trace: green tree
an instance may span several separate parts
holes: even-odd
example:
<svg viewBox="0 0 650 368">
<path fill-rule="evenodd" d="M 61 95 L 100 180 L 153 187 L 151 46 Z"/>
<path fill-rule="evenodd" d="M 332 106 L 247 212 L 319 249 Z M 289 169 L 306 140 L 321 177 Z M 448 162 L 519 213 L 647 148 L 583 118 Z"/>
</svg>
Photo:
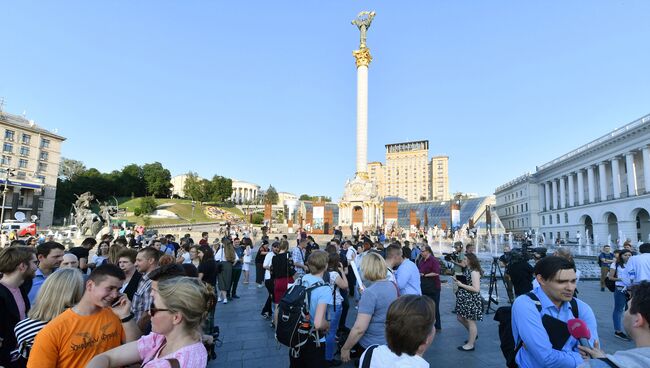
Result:
<svg viewBox="0 0 650 368">
<path fill-rule="evenodd" d="M 146 164 L 142 166 L 144 180 L 146 184 L 147 194 L 157 197 L 167 197 L 170 195 L 171 183 L 171 175 L 170 171 L 164 168 L 161 163 L 155 162 L 150 164 Z"/>
<path fill-rule="evenodd" d="M 121 174 L 119 179 L 122 195 L 126 196 L 139 197 L 144 196 L 147 190 L 146 183 L 144 179 L 144 175 L 143 168 L 136 164 L 131 164 L 126 166 L 122 169 Z"/>
<path fill-rule="evenodd" d="M 269 186 L 265 193 L 265 202 L 266 204 L 270 203 L 271 204 L 277 204 L 279 197 L 277 192 L 275 188 L 271 185 L 269 185 Z"/>
<path fill-rule="evenodd" d="M 311 201 L 312 199 L 312 197 L 311 196 L 306 194 L 302 194 L 301 196 L 300 194 L 299 200 L 304 201 Z"/>
<path fill-rule="evenodd" d="M 66 158 L 62 156 L 59 168 L 59 178 L 65 180 L 69 180 L 73 179 L 87 170 L 86 169 L 85 165 L 80 161 Z"/>
<path fill-rule="evenodd" d="M 193 172 L 187 172 L 187 177 L 184 184 L 183 191 L 186 197 L 189 197 L 196 201 L 203 201 L 202 196 L 202 186 L 201 179 L 199 178 L 197 173 Z"/>
<path fill-rule="evenodd" d="M 156 210 L 157 206 L 156 199 L 152 196 L 145 196 L 140 199 L 140 203 L 139 207 L 142 215 L 148 215 L 152 213 Z"/>
<path fill-rule="evenodd" d="M 232 194 L 232 180 L 228 178 L 222 176 L 214 175 L 211 182 L 211 200 L 218 202 L 222 202 L 229 198 Z"/>
</svg>

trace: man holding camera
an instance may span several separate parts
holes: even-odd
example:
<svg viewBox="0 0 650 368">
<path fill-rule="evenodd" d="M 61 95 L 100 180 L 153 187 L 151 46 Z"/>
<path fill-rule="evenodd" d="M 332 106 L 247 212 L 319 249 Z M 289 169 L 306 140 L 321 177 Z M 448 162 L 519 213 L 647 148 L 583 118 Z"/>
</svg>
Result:
<svg viewBox="0 0 650 368">
<path fill-rule="evenodd" d="M 513 287 L 513 283 L 508 268 L 511 261 L 511 249 L 509 245 L 504 245 L 504 254 L 499 257 L 499 264 L 501 268 L 505 270 L 503 276 L 506 288 L 510 304 L 514 301 Z"/>
<path fill-rule="evenodd" d="M 463 275 L 463 270 L 467 265 L 467 261 L 465 255 L 463 251 L 463 243 L 459 241 L 454 243 L 454 252 L 446 256 L 445 255 L 445 260 L 453 264 L 453 272 L 454 276 Z M 458 288 L 455 282 L 453 286 L 454 295 Z M 451 312 L 456 314 L 456 308 Z"/>
</svg>

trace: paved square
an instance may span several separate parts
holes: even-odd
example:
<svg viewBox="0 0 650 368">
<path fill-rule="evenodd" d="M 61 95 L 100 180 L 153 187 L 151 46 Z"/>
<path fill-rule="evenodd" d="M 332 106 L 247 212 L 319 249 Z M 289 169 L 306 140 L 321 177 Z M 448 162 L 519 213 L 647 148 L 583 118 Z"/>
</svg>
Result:
<svg viewBox="0 0 650 368">
<path fill-rule="evenodd" d="M 260 312 L 267 295 L 266 288 L 258 288 L 255 283 L 247 285 L 241 284 L 239 288 L 241 298 L 225 305 L 220 303 L 216 311 L 216 323 L 220 328 L 224 346 L 217 349 L 218 359 L 209 363 L 209 367 L 226 367 L 230 368 L 249 367 L 289 367 L 288 349 L 276 342 L 268 321 L 261 318 Z M 493 319 L 494 313 L 485 316 L 483 321 L 478 323 L 479 336 L 475 352 L 460 352 L 455 347 L 462 345 L 467 336 L 465 331 L 452 313 L 454 298 L 449 283 L 444 283 L 441 298 L 442 332 L 437 334 L 425 357 L 432 367 L 443 367 L 484 368 L 488 367 L 501 368 L 506 365 L 499 346 L 498 325 Z M 582 281 L 578 283 L 579 297 L 593 308 L 598 322 L 598 331 L 603 349 L 609 353 L 620 350 L 633 348 L 633 342 L 626 342 L 614 337 L 612 318 L 613 296 L 611 292 L 600 292 L 598 281 Z M 348 317 L 347 326 L 352 327 L 357 313 L 352 308 Z M 503 300 L 505 293 L 500 283 L 501 305 L 505 305 Z M 488 280 L 483 278 L 483 293 L 487 292 Z M 353 367 L 353 363 L 342 366 Z"/>
</svg>

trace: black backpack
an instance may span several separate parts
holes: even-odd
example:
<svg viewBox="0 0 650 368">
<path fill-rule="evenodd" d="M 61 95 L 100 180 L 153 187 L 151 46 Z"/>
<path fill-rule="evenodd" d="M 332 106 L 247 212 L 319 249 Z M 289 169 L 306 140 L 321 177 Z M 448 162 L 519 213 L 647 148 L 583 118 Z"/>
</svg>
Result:
<svg viewBox="0 0 650 368">
<path fill-rule="evenodd" d="M 318 331 L 313 327 L 312 318 L 309 311 L 310 297 L 313 290 L 319 287 L 329 286 L 322 282 L 318 282 L 308 287 L 302 285 L 302 279 L 298 279 L 287 291 L 281 300 L 278 306 L 278 319 L 276 329 L 276 340 L 280 343 L 290 348 L 290 354 L 295 358 L 299 357 L 301 347 L 307 343 L 310 336 L 313 336 L 318 345 L 320 338 Z"/>
<path fill-rule="evenodd" d="M 516 355 L 523 345 L 523 341 L 519 341 L 516 345 L 515 343 L 512 329 L 511 306 L 499 307 L 495 313 L 494 320 L 499 322 L 499 332 L 500 346 L 503 355 L 506 360 L 506 366 L 509 368 L 517 368 L 518 366 L 515 361 Z M 533 300 L 538 311 L 541 313 L 542 309 L 541 303 L 535 294 L 531 292 L 524 294 L 528 297 Z M 575 298 L 573 298 L 570 303 L 574 318 L 579 318 L 579 312 L 577 302 Z"/>
</svg>

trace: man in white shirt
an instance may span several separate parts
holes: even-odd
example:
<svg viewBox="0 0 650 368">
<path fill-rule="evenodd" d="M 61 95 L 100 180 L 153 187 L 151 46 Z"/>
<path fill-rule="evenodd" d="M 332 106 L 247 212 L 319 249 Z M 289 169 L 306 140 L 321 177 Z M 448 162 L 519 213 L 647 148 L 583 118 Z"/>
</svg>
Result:
<svg viewBox="0 0 650 368">
<path fill-rule="evenodd" d="M 650 243 L 644 243 L 639 248 L 640 254 L 634 256 L 629 259 L 625 267 L 628 277 L 624 281 L 627 286 L 635 285 L 645 280 L 650 282 Z"/>
<path fill-rule="evenodd" d="M 272 264 L 272 260 L 278 250 L 279 244 L 277 241 L 272 244 L 272 251 L 266 254 L 263 263 L 263 268 L 265 269 L 264 276 L 264 283 L 267 289 L 269 295 L 263 308 L 261 314 L 265 319 L 270 319 L 272 315 L 273 294 L 274 288 L 274 284 L 272 279 L 270 270 Z"/>
</svg>

